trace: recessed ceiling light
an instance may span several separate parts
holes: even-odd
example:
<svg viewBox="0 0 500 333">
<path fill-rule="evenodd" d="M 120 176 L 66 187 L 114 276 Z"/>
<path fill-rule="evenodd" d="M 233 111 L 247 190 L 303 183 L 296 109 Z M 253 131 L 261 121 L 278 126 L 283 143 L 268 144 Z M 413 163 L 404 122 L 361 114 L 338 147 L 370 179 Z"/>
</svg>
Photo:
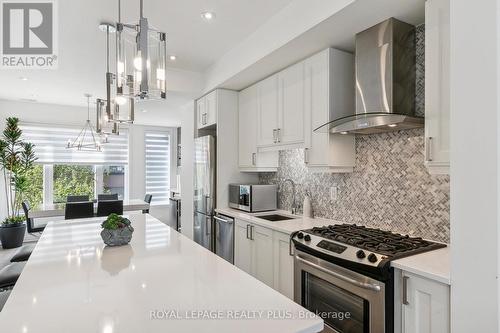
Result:
<svg viewBox="0 0 500 333">
<path fill-rule="evenodd" d="M 144 113 L 146 113 L 148 111 L 145 109 L 140 110 Z"/>
<path fill-rule="evenodd" d="M 345 135 L 349 133 L 345 131 L 341 131 L 343 132 L 340 132 L 340 134 Z"/>
<path fill-rule="evenodd" d="M 177 59 L 176 55 L 170 55 L 169 58 L 171 61 L 175 61 Z"/>
<path fill-rule="evenodd" d="M 390 124 L 387 126 L 392 128 L 397 126 L 397 124 Z"/>
<path fill-rule="evenodd" d="M 215 19 L 216 16 L 214 12 L 207 11 L 202 13 L 201 12 L 201 16 L 204 20 L 208 21 L 212 21 L 211 20 Z"/>
<path fill-rule="evenodd" d="M 26 77 L 19 77 L 19 79 L 23 81 L 27 81 L 29 79 Z"/>
</svg>

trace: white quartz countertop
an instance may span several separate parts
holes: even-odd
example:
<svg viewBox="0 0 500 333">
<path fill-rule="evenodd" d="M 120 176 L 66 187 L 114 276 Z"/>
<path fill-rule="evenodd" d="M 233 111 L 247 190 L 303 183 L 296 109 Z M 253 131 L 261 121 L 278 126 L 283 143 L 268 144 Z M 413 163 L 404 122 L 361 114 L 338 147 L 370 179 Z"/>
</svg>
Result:
<svg viewBox="0 0 500 333">
<path fill-rule="evenodd" d="M 135 230 L 131 244 L 119 247 L 105 247 L 99 235 L 101 218 L 51 222 L 45 229 L 0 315 L 1 332 L 52 333 L 56 332 L 89 333 L 208 332 L 320 332 L 323 328 L 323 321 L 291 300 L 147 214 L 134 213 L 128 216 Z"/>
<path fill-rule="evenodd" d="M 450 247 L 448 247 L 400 259 L 391 262 L 391 266 L 399 269 L 425 277 L 445 284 L 451 285 L 450 272 Z"/>
<path fill-rule="evenodd" d="M 334 224 L 343 222 L 327 219 L 317 218 L 307 218 L 300 216 L 295 216 L 286 211 L 276 211 L 260 213 L 249 213 L 230 208 L 216 209 L 216 212 L 247 221 L 278 231 L 290 234 L 296 231 L 311 228 L 317 226 L 322 226 Z M 448 245 L 448 247 L 396 260 L 391 263 L 392 267 L 398 268 L 446 284 L 451 284 L 450 279 L 450 250 Z M 259 218 L 260 215 L 276 214 L 274 213 L 293 216 L 297 219 L 273 222 L 265 220 Z"/>
</svg>

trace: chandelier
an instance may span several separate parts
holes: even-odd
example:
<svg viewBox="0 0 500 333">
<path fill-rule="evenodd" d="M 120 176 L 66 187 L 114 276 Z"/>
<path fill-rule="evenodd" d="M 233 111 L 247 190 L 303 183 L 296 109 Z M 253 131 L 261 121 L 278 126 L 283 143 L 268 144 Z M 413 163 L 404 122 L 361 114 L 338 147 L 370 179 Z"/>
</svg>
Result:
<svg viewBox="0 0 500 333">
<path fill-rule="evenodd" d="M 74 140 L 69 139 L 66 148 L 71 149 L 83 150 L 88 151 L 102 151 L 101 139 L 98 133 L 94 130 L 93 126 L 90 121 L 90 99 L 93 95 L 87 94 L 83 95 L 87 98 L 87 119 L 84 126 L 77 136 Z"/>
<path fill-rule="evenodd" d="M 118 20 L 115 24 L 105 23 L 100 24 L 99 28 L 106 33 L 106 97 L 105 101 L 106 119 L 102 118 L 99 122 L 98 128 L 105 127 L 104 121 L 116 123 L 133 123 L 135 103 L 141 100 L 162 100 L 166 98 L 166 34 L 155 29 L 149 25 L 148 19 L 143 16 L 143 0 L 140 0 L 140 9 L 139 22 L 130 24 L 121 22 L 121 1 L 118 0 Z M 110 53 L 110 34 L 114 34 L 114 49 L 115 55 L 112 60 Z"/>
</svg>

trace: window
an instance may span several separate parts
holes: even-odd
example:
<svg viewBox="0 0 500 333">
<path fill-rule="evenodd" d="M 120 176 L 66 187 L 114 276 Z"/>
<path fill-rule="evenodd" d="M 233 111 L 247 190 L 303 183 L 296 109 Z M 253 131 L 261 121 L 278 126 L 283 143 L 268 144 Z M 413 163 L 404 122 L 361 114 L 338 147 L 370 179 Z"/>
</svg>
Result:
<svg viewBox="0 0 500 333">
<path fill-rule="evenodd" d="M 126 170 L 125 166 L 103 166 L 103 182 L 102 193 L 117 193 L 120 200 L 125 197 L 125 170 Z"/>
<path fill-rule="evenodd" d="M 28 176 L 30 187 L 26 194 L 25 199 L 34 207 L 44 203 L 52 203 L 65 202 L 68 195 L 89 195 L 89 199 L 95 199 L 99 193 L 117 193 L 120 199 L 125 199 L 125 188 L 128 160 L 128 132 L 123 130 L 119 136 L 109 136 L 109 142 L 104 145 L 102 152 L 78 151 L 66 148 L 66 144 L 69 138 L 75 138 L 82 128 L 61 126 L 55 127 L 50 125 L 32 124 L 21 124 L 24 139 L 35 144 L 35 153 L 38 158 L 36 166 L 30 172 Z"/>
<path fill-rule="evenodd" d="M 23 200 L 27 200 L 30 205 L 35 207 L 41 205 L 43 202 L 44 185 L 43 178 L 43 165 L 35 165 L 33 169 L 30 170 L 27 174 L 28 184 L 28 188 L 24 194 Z"/>
<path fill-rule="evenodd" d="M 146 193 L 152 194 L 152 204 L 169 204 L 170 179 L 170 137 L 169 133 L 161 132 L 145 132 L 145 167 Z"/>
<path fill-rule="evenodd" d="M 95 187 L 95 169 L 93 166 L 83 165 L 54 165 L 53 174 L 53 202 L 56 203 L 66 202 L 68 195 L 88 195 L 90 200 L 94 199 Z"/>
</svg>

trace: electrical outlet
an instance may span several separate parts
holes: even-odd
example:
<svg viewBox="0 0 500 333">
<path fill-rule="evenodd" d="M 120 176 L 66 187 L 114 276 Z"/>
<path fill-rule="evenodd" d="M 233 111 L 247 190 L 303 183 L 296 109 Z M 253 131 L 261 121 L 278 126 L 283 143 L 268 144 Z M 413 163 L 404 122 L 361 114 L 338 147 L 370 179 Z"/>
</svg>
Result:
<svg viewBox="0 0 500 333">
<path fill-rule="evenodd" d="M 339 185 L 335 184 L 330 188 L 330 198 L 332 201 L 336 201 L 338 198 L 338 186 Z"/>
</svg>

